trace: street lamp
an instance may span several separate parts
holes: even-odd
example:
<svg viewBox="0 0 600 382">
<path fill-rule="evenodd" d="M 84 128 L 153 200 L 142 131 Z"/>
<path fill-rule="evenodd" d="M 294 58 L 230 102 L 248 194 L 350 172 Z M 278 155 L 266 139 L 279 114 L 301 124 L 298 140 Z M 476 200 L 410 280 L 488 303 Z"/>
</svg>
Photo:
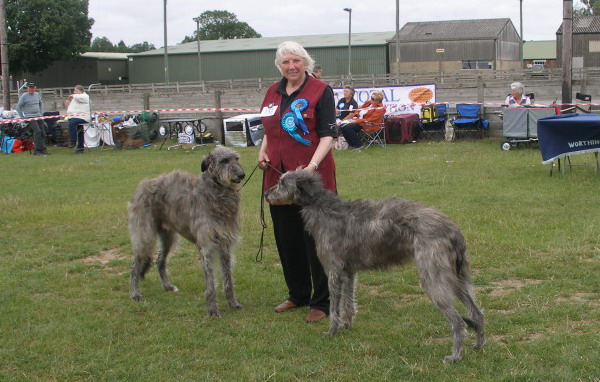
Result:
<svg viewBox="0 0 600 382">
<path fill-rule="evenodd" d="M 202 82 L 202 78 L 201 59 L 200 38 L 200 26 L 199 28 L 200 22 L 200 17 L 196 17 L 192 19 L 196 22 L 197 26 L 197 40 L 198 60 L 199 80 L 201 82 Z"/>
<path fill-rule="evenodd" d="M 352 9 L 350 8 L 344 8 L 343 10 L 349 13 L 349 24 L 348 43 L 348 76 L 350 79 L 351 75 L 351 19 Z"/>
<path fill-rule="evenodd" d="M 163 0 L 163 16 L 164 32 L 163 30 L 164 38 L 164 73 L 165 83 L 169 85 L 169 80 L 168 59 L 167 36 L 167 0 Z"/>
<path fill-rule="evenodd" d="M 520 63 L 519 68 L 523 68 L 523 59 L 524 61 L 523 52 L 523 46 L 524 42 L 523 35 L 523 0 L 520 0 L 520 41 L 521 39 L 520 48 Z"/>
</svg>

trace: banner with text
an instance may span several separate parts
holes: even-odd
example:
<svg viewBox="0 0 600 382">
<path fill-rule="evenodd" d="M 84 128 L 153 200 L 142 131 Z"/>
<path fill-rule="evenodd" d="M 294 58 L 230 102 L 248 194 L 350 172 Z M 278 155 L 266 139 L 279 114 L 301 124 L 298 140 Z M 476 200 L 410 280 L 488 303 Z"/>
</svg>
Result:
<svg viewBox="0 0 600 382">
<path fill-rule="evenodd" d="M 436 103 L 436 88 L 435 84 L 419 84 L 417 85 L 396 85 L 376 87 L 356 87 L 354 98 L 357 101 L 359 108 L 364 102 L 369 101 L 373 92 L 378 90 L 383 92 L 384 96 L 383 104 L 386 108 L 386 115 L 407 114 L 411 113 L 420 114 L 421 108 L 421 104 L 428 103 Z M 343 88 L 333 88 L 336 104 L 340 98 L 343 98 Z"/>
</svg>

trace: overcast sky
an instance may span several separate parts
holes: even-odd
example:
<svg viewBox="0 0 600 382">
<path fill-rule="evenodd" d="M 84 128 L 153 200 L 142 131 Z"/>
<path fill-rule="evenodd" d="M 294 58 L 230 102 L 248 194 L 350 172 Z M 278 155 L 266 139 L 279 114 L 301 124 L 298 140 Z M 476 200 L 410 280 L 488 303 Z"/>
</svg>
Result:
<svg viewBox="0 0 600 382">
<path fill-rule="evenodd" d="M 172 45 L 179 44 L 186 35 L 191 35 L 197 24 L 191 19 L 208 10 L 226 10 L 236 15 L 240 21 L 246 22 L 264 37 L 272 37 L 348 33 L 348 13 L 342 10 L 348 7 L 352 9 L 352 33 L 394 31 L 396 20 L 396 0 L 367 1 L 363 0 L 305 0 L 301 1 L 253 0 L 227 0 L 211 1 L 189 0 L 167 0 L 167 44 Z M 95 20 L 92 30 L 93 37 L 106 37 L 115 44 L 122 40 L 128 45 L 148 41 L 158 48 L 163 46 L 163 0 L 89 0 L 89 16 Z M 495 18 L 510 18 L 518 32 L 520 28 L 520 0 L 444 0 L 412 1 L 400 0 L 400 29 L 407 22 L 464 19 Z M 554 40 L 556 31 L 562 22 L 562 0 L 523 0 L 523 33 L 525 40 Z"/>
</svg>

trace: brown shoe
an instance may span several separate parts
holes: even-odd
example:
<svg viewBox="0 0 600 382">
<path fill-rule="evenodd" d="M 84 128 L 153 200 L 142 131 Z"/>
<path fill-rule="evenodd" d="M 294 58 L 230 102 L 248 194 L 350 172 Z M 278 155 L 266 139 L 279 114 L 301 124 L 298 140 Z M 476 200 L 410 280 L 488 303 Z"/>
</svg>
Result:
<svg viewBox="0 0 600 382">
<path fill-rule="evenodd" d="M 293 302 L 289 300 L 287 300 L 275 307 L 275 312 L 277 313 L 281 313 L 285 312 L 298 308 L 298 306 Z"/>
<path fill-rule="evenodd" d="M 322 311 L 318 309 L 312 308 L 311 308 L 307 316 L 306 317 L 306 322 L 313 323 L 317 322 L 325 318 L 326 316 L 325 312 Z"/>
</svg>

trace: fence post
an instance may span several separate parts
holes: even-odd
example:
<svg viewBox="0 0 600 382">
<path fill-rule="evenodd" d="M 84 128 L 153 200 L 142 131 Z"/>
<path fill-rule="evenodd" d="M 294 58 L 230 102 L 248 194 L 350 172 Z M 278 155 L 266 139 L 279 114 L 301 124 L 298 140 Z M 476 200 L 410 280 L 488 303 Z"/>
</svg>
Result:
<svg viewBox="0 0 600 382">
<path fill-rule="evenodd" d="M 150 94 L 148 93 L 144 93 L 143 96 L 143 110 L 150 110 Z"/>
<path fill-rule="evenodd" d="M 222 92 L 219 90 L 215 90 L 214 93 L 215 104 L 215 108 L 217 109 L 215 113 L 216 118 L 220 126 L 221 138 L 221 143 L 222 145 L 226 145 L 225 138 L 225 132 L 223 124 L 223 112 L 220 110 L 222 106 L 221 105 L 221 98 Z"/>
</svg>

